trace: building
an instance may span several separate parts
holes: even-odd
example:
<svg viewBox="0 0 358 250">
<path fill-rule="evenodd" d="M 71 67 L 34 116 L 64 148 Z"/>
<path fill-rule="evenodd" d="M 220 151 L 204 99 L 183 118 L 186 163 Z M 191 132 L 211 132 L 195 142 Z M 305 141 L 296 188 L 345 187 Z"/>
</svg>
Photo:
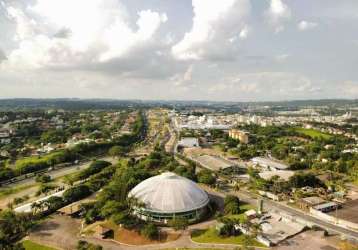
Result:
<svg viewBox="0 0 358 250">
<path fill-rule="evenodd" d="M 165 173 L 149 178 L 140 183 L 129 192 L 129 198 L 135 198 L 139 203 L 143 203 L 143 206 L 137 206 L 133 205 L 134 209 L 134 214 L 140 218 L 147 221 L 151 221 L 162 224 L 166 224 L 175 217 L 183 217 L 187 219 L 191 222 L 201 219 L 206 212 L 209 201 L 209 195 L 194 182 L 186 178 L 182 177 L 170 172 Z"/>
<path fill-rule="evenodd" d="M 326 202 L 325 200 L 317 196 L 311 196 L 313 197 L 309 197 L 303 198 L 298 201 L 298 205 L 301 209 L 309 211 L 310 208 L 324 203 Z"/>
<path fill-rule="evenodd" d="M 192 159 L 203 167 L 213 171 L 218 171 L 230 168 L 235 168 L 236 166 L 236 164 L 228 160 L 222 158 L 218 156 L 206 155 L 202 155 Z"/>
<path fill-rule="evenodd" d="M 334 202 L 325 202 L 327 203 L 323 203 L 312 207 L 313 209 L 321 212 L 326 213 L 333 211 L 339 208 L 341 206 L 338 203 Z"/>
<path fill-rule="evenodd" d="M 278 170 L 276 171 L 268 171 L 260 172 L 259 175 L 262 178 L 266 180 L 270 180 L 272 177 L 277 176 L 281 179 L 285 181 L 288 181 L 290 177 L 292 177 L 294 175 L 294 171 L 286 170 Z"/>
<path fill-rule="evenodd" d="M 112 234 L 113 234 L 113 230 L 110 228 L 104 225 L 97 225 L 94 229 L 94 236 L 101 239 L 104 239 L 108 237 Z"/>
<path fill-rule="evenodd" d="M 260 157 L 255 157 L 251 159 L 251 161 L 254 165 L 259 166 L 264 169 L 267 170 L 275 171 L 276 170 L 286 170 L 290 167 L 288 165 L 281 163 L 277 161 L 272 160 L 268 158 Z"/>
<path fill-rule="evenodd" d="M 249 141 L 249 137 L 247 132 L 235 129 L 231 129 L 230 131 L 229 129 L 229 137 L 233 139 L 238 140 L 242 143 L 247 144 Z"/>
<path fill-rule="evenodd" d="M 199 147 L 199 142 L 197 138 L 191 137 L 185 137 L 181 139 L 178 143 L 178 147 L 190 148 L 193 147 Z"/>
</svg>

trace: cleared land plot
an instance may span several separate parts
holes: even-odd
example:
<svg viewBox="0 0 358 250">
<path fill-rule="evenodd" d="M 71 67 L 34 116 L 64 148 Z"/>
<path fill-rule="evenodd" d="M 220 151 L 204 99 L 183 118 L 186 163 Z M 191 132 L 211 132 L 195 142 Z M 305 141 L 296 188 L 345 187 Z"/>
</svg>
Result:
<svg viewBox="0 0 358 250">
<path fill-rule="evenodd" d="M 313 129 L 297 128 L 293 129 L 297 132 L 310 136 L 312 138 L 317 138 L 321 137 L 325 139 L 328 139 L 332 137 L 331 135 L 324 133 L 321 132 L 317 130 Z"/>
<path fill-rule="evenodd" d="M 354 223 L 358 223 L 358 200 L 353 200 L 343 204 L 343 207 L 336 212 L 337 211 L 333 211 L 328 214 L 343 220 L 349 221 Z"/>
<path fill-rule="evenodd" d="M 338 250 L 339 239 L 332 237 L 323 237 L 323 231 L 306 231 L 284 241 L 277 246 L 271 249 L 276 250 L 330 250 Z"/>
<path fill-rule="evenodd" d="M 80 220 L 71 218 L 67 216 L 57 215 L 59 214 L 54 214 L 32 230 L 29 235 L 29 239 L 42 244 L 54 246 L 60 249 L 76 249 L 77 243 L 79 239 L 78 236 L 80 230 L 81 224 Z"/>
</svg>

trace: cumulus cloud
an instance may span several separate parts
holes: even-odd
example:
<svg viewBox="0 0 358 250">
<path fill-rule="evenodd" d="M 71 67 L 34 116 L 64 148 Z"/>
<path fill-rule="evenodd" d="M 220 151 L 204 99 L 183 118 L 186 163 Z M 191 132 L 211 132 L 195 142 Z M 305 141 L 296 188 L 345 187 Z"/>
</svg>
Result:
<svg viewBox="0 0 358 250">
<path fill-rule="evenodd" d="M 358 82 L 350 81 L 344 81 L 343 83 L 343 87 L 341 88 L 343 93 L 346 97 L 353 98 L 358 98 Z"/>
<path fill-rule="evenodd" d="M 245 27 L 245 18 L 250 11 L 251 8 L 249 0 L 223 0 L 219 1 L 215 0 L 193 0 L 192 2 L 194 15 L 192 29 L 184 35 L 184 38 L 172 47 L 172 52 L 175 58 L 181 60 L 221 59 L 226 59 L 232 56 L 232 50 L 235 48 L 232 40 L 235 36 L 239 36 L 243 38 L 247 36 L 247 31 L 242 31 Z"/>
<path fill-rule="evenodd" d="M 119 2 L 115 0 L 63 0 L 59 1 L 37 0 L 34 4 L 23 10 L 10 6 L 6 6 L 8 15 L 17 25 L 15 38 L 18 42 L 18 48 L 10 51 L 5 67 L 39 68 L 56 67 L 71 67 L 91 63 L 103 63 L 124 56 L 133 50 L 147 46 L 154 40 L 155 34 L 161 25 L 167 21 L 166 13 L 160 13 L 150 10 L 142 10 L 137 13 L 138 17 L 134 29 L 130 22 L 129 15 L 125 7 Z M 41 20 L 40 23 L 34 20 Z"/>
<path fill-rule="evenodd" d="M 303 20 L 297 24 L 299 25 L 297 26 L 300 31 L 304 31 L 316 28 L 318 25 L 318 24 L 314 22 L 310 22 Z"/>
<path fill-rule="evenodd" d="M 315 83 L 309 78 L 301 74 L 288 72 L 257 72 L 253 73 L 244 73 L 222 78 L 222 79 L 208 87 L 207 92 L 210 97 L 222 100 L 239 100 L 243 101 L 254 100 L 259 96 L 261 101 L 268 100 L 280 100 L 297 99 L 314 98 L 320 95 L 323 90 L 321 85 Z"/>
<path fill-rule="evenodd" d="M 282 1 L 284 0 L 271 0 L 270 3 L 269 9 L 265 13 L 268 20 L 270 24 L 274 29 L 276 33 L 281 32 L 284 28 L 284 23 L 291 18 L 291 10 L 288 5 L 287 5 Z"/>
</svg>

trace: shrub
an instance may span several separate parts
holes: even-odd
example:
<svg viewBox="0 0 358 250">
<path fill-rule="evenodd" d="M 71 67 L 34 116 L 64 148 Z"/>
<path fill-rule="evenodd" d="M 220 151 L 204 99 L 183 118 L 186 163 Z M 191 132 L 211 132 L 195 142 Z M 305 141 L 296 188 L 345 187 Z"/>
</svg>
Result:
<svg viewBox="0 0 358 250">
<path fill-rule="evenodd" d="M 151 223 L 146 225 L 145 225 L 141 231 L 140 233 L 144 236 L 149 239 L 154 239 L 158 238 L 159 232 L 158 227 Z"/>
<path fill-rule="evenodd" d="M 182 230 L 186 229 L 189 224 L 188 220 L 186 218 L 180 217 L 176 217 L 178 218 L 173 218 L 173 219 L 169 221 L 168 225 L 176 230 Z"/>
</svg>

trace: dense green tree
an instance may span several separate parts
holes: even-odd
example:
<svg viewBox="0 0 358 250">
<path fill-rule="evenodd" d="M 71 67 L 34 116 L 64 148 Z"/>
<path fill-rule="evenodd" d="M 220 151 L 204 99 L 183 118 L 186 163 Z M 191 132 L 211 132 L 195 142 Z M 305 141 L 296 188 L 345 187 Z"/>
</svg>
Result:
<svg viewBox="0 0 358 250">
<path fill-rule="evenodd" d="M 85 185 L 79 185 L 71 188 L 70 188 L 63 193 L 63 198 L 66 203 L 71 203 L 77 201 L 86 197 L 91 194 L 89 187 Z"/>
<path fill-rule="evenodd" d="M 216 179 L 213 175 L 211 171 L 209 170 L 203 169 L 205 170 L 200 171 L 197 175 L 198 182 L 203 183 L 208 185 L 212 185 L 216 183 Z"/>
<path fill-rule="evenodd" d="M 240 201 L 238 197 L 233 195 L 227 195 L 224 200 L 224 210 L 226 214 L 239 214 L 240 212 Z"/>
</svg>

